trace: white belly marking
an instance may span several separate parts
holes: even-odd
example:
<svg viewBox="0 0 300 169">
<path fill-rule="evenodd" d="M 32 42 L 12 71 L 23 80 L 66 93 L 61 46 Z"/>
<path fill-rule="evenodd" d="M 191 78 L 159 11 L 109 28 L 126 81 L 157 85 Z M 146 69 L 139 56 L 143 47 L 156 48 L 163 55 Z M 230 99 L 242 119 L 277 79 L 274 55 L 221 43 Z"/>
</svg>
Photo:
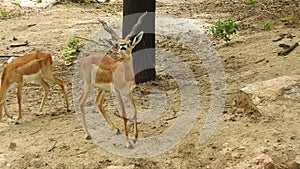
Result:
<svg viewBox="0 0 300 169">
<path fill-rule="evenodd" d="M 30 82 L 35 81 L 40 78 L 41 74 L 41 72 L 40 72 L 33 74 L 29 75 L 25 75 L 23 76 L 24 82 Z"/>
</svg>

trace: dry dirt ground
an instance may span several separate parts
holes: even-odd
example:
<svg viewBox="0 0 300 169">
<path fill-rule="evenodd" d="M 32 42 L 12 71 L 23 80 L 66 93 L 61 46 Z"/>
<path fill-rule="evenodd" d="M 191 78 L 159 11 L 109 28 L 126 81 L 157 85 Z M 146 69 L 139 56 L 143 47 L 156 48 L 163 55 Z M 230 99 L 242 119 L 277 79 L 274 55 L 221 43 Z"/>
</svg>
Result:
<svg viewBox="0 0 300 169">
<path fill-rule="evenodd" d="M 68 89 L 68 95 L 72 103 L 72 112 L 66 112 L 64 101 L 58 87 L 52 85 L 46 106 L 42 113 L 37 112 L 43 92 L 40 86 L 32 84 L 26 84 L 23 90 L 23 123 L 16 125 L 6 117 L 0 123 L 0 168 L 104 168 L 111 165 L 123 166 L 132 165 L 136 168 L 226 168 L 251 159 L 263 153 L 268 154 L 275 162 L 276 168 L 289 168 L 292 162 L 300 152 L 300 101 L 274 101 L 278 106 L 271 108 L 269 112 L 257 117 L 239 110 L 234 105 L 237 91 L 242 87 L 250 83 L 266 80 L 286 75 L 299 75 L 300 51 L 298 47 L 286 57 L 276 56 L 281 49 L 279 43 L 294 44 L 300 40 L 299 22 L 299 1 L 278 1 L 264 0 L 252 5 L 245 5 L 244 1 L 200 1 L 186 0 L 181 2 L 167 1 L 157 1 L 157 12 L 168 13 L 179 17 L 212 24 L 219 19 L 232 18 L 238 22 L 240 29 L 236 35 L 232 36 L 232 41 L 228 43 L 212 39 L 209 35 L 222 61 L 226 73 L 227 93 L 225 109 L 221 120 L 213 135 L 203 144 L 198 143 L 198 139 L 209 109 L 211 98 L 211 89 L 208 75 L 204 65 L 189 51 L 173 40 L 157 38 L 157 46 L 172 50 L 186 62 L 192 70 L 197 80 L 200 93 L 201 109 L 196 123 L 187 136 L 176 146 L 170 150 L 154 157 L 133 159 L 118 156 L 104 150 L 92 142 L 85 139 L 83 131 L 75 111 L 77 98 L 72 99 L 72 88 L 73 66 L 65 66 L 60 51 L 69 39 L 75 36 L 88 37 L 100 28 L 99 24 L 93 23 L 98 17 L 107 20 L 121 16 L 122 4 L 77 4 L 67 3 L 59 4 L 47 9 L 25 8 L 0 4 L 1 9 L 6 9 L 9 14 L 8 18 L 0 19 L 0 55 L 19 55 L 36 51 L 50 52 L 54 57 L 53 70 L 58 77 L 62 78 Z M 140 138 L 158 134 L 162 132 L 174 123 L 180 104 L 178 88 L 174 79 L 163 72 L 158 72 L 156 81 L 139 85 L 134 91 L 134 96 L 139 110 L 149 108 L 148 97 L 150 89 L 156 88 L 165 92 L 168 100 L 164 115 L 156 121 L 145 124 L 140 124 Z M 12 115 L 17 116 L 17 103 L 15 90 L 10 90 L 7 98 L 8 110 Z M 29 41 L 29 46 L 12 48 L 8 46 L 13 43 L 20 43 Z M 268 21 L 272 24 L 271 30 L 263 30 L 263 24 Z M 105 104 L 108 111 L 112 112 L 111 100 L 107 99 Z M 278 42 L 272 42 L 282 34 L 290 35 Z M 1 70 L 6 63 L 8 57 L 1 57 Z M 292 16 L 292 19 L 284 19 L 288 16 Z"/>
</svg>

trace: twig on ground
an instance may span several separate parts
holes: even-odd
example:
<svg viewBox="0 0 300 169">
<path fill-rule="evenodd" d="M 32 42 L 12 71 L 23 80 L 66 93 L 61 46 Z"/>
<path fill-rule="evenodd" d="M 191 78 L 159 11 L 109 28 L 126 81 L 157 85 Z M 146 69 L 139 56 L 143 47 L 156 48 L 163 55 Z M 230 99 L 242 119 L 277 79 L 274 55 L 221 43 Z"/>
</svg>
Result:
<svg viewBox="0 0 300 169">
<path fill-rule="evenodd" d="M 285 49 L 291 48 L 290 47 L 290 45 L 284 44 L 279 44 L 279 47 L 281 47 Z"/>
<path fill-rule="evenodd" d="M 38 130 L 32 133 L 29 134 L 32 135 L 33 135 L 39 132 L 40 130 L 41 132 L 41 128 L 38 129 Z"/>
<path fill-rule="evenodd" d="M 87 149 L 74 154 L 69 155 L 71 156 L 75 156 L 86 153 L 92 149 L 96 147 L 95 146 L 91 146 L 91 147 Z"/>
<path fill-rule="evenodd" d="M 291 46 L 288 48 L 287 48 L 284 50 L 278 53 L 278 56 L 286 56 L 287 55 L 295 49 L 295 48 L 300 44 L 296 43 L 295 44 Z"/>
<path fill-rule="evenodd" d="M 0 58 L 4 58 L 13 57 L 20 57 L 16 55 L 0 55 Z"/>
<path fill-rule="evenodd" d="M 260 63 L 261 62 L 265 61 L 265 58 L 264 58 L 262 59 L 261 59 L 257 61 L 253 62 L 256 64 Z"/>
<path fill-rule="evenodd" d="M 95 43 L 101 46 L 105 46 L 108 47 L 108 45 L 101 43 L 95 40 L 82 37 L 76 36 L 74 37 L 80 39 L 81 39 Z"/>
<path fill-rule="evenodd" d="M 165 119 L 165 121 L 169 121 L 177 118 L 178 116 L 179 115 L 175 116 Z"/>
<path fill-rule="evenodd" d="M 53 7 L 54 6 L 61 3 L 61 2 L 62 1 L 58 0 L 56 1 L 55 1 L 45 6 L 44 9 Z"/>
<path fill-rule="evenodd" d="M 10 47 L 16 47 L 27 46 L 29 44 L 28 41 L 26 41 L 23 43 L 15 44 L 11 44 Z"/>
<path fill-rule="evenodd" d="M 99 22 L 93 21 L 89 22 L 83 22 L 75 23 L 75 25 L 82 25 L 95 24 L 99 24 Z"/>
<path fill-rule="evenodd" d="M 21 5 L 19 3 L 15 2 L 11 2 L 11 4 L 18 6 L 21 10 L 22 9 Z"/>
<path fill-rule="evenodd" d="M 52 146 L 47 152 L 51 152 L 55 147 L 58 142 L 56 139 L 55 142 Z"/>
<path fill-rule="evenodd" d="M 276 42 L 280 41 L 286 37 L 283 36 L 281 36 L 276 39 L 272 40 L 272 42 Z"/>
</svg>

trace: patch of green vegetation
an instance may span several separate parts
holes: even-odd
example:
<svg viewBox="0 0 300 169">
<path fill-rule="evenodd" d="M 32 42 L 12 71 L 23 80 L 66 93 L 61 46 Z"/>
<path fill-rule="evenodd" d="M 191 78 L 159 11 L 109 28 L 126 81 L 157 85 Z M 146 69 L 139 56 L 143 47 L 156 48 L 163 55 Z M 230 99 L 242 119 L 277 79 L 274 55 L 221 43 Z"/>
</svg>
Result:
<svg viewBox="0 0 300 169">
<path fill-rule="evenodd" d="M 247 5 L 251 5 L 257 3 L 257 0 L 245 0 L 245 4 Z"/>
<path fill-rule="evenodd" d="M 98 1 L 96 0 L 85 0 L 86 3 L 96 3 Z"/>
<path fill-rule="evenodd" d="M 74 59 L 74 54 L 77 54 L 75 53 L 80 52 L 80 50 L 83 46 L 84 45 L 80 44 L 79 40 L 76 38 L 71 38 L 67 43 L 66 47 L 64 47 L 61 51 L 61 52 L 65 58 L 65 60 L 69 61 L 73 59 Z"/>
<path fill-rule="evenodd" d="M 8 17 L 8 11 L 7 13 L 6 9 L 1 9 L 0 12 L 0 18 L 4 18 Z"/>
<path fill-rule="evenodd" d="M 267 22 L 265 22 L 264 26 L 264 30 L 271 30 L 272 25 L 271 24 L 268 20 Z"/>
<path fill-rule="evenodd" d="M 238 25 L 229 18 L 230 19 L 226 19 L 228 20 L 222 21 L 218 20 L 215 25 L 210 27 L 210 29 L 214 38 L 219 38 L 225 40 L 227 42 L 231 40 L 229 36 L 236 33 L 238 29 Z"/>
<path fill-rule="evenodd" d="M 110 2 L 109 4 L 108 2 L 108 6 L 113 7 L 115 7 L 115 3 Z"/>
<path fill-rule="evenodd" d="M 293 21 L 293 16 L 285 16 L 287 17 L 283 18 L 283 22 L 288 23 L 292 23 Z"/>
<path fill-rule="evenodd" d="M 284 3 L 289 4 L 291 4 L 292 1 L 290 0 L 284 0 Z"/>
<path fill-rule="evenodd" d="M 22 15 L 20 13 L 16 12 L 17 13 L 13 13 L 12 16 L 15 17 L 20 17 Z"/>
</svg>

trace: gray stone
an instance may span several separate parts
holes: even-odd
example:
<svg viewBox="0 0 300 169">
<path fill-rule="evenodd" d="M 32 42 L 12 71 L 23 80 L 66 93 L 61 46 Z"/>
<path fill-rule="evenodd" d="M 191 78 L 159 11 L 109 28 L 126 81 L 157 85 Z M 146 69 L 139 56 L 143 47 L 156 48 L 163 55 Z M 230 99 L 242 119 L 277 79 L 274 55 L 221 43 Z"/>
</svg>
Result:
<svg viewBox="0 0 300 169">
<path fill-rule="evenodd" d="M 293 163 L 292 169 L 300 169 L 300 155 L 296 156 L 296 157 Z"/>
<path fill-rule="evenodd" d="M 225 168 L 228 169 L 275 169 L 274 161 L 273 161 L 271 157 L 265 154 L 262 154 L 254 158 L 249 161 L 247 161 L 240 163 L 237 165 L 233 167 Z"/>
<path fill-rule="evenodd" d="M 128 166 L 108 166 L 104 169 L 134 169 L 134 165 L 130 165 Z"/>
<path fill-rule="evenodd" d="M 300 76 L 285 76 L 273 79 L 260 82 L 253 83 L 245 86 L 246 87 L 241 88 L 236 101 L 235 103 L 237 108 L 242 108 L 247 112 L 257 113 L 261 113 L 260 109 L 265 106 L 269 103 L 274 101 L 278 99 L 287 99 L 300 100 Z"/>
</svg>

